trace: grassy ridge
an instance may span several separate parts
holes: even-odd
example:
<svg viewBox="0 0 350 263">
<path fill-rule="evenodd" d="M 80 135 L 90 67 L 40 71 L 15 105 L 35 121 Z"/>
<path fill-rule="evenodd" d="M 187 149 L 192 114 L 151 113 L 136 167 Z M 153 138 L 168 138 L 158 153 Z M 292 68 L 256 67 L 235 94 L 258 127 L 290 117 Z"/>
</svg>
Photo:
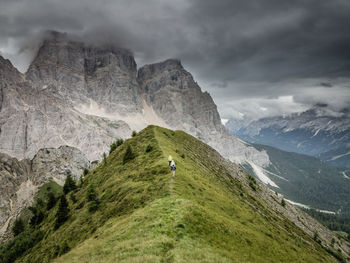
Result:
<svg viewBox="0 0 350 263">
<path fill-rule="evenodd" d="M 54 230 L 53 223 L 57 205 L 39 227 L 45 234 L 43 239 L 23 257 L 17 261 L 22 262 L 119 262 L 337 262 L 322 247 L 290 222 L 282 217 L 278 217 L 266 209 L 246 191 L 240 182 L 233 178 L 215 151 L 203 143 L 181 131 L 172 131 L 154 126 L 150 126 L 133 138 L 128 140 L 108 157 L 106 164 L 102 163 L 87 175 L 83 184 L 74 194 L 78 201 L 72 202 L 69 197 L 70 217 L 58 230 Z M 100 202 L 98 210 L 93 213 L 88 211 L 85 197 L 87 188 L 91 184 L 95 185 Z M 167 163 L 168 154 L 173 156 L 177 165 L 176 176 L 173 181 Z M 129 144 L 136 157 L 123 164 L 123 157 Z M 152 151 L 145 152 L 148 144 L 152 144 Z M 67 249 L 60 253 L 62 246 Z"/>
</svg>

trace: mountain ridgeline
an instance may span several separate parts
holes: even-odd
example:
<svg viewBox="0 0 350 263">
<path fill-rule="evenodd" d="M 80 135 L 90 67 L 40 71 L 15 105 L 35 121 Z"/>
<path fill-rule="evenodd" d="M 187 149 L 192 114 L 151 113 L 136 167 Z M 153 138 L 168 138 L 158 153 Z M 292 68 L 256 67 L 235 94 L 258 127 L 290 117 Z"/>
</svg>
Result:
<svg viewBox="0 0 350 263">
<path fill-rule="evenodd" d="M 231 133 L 248 142 L 272 146 L 285 151 L 293 152 L 310 155 L 318 157 L 332 165 L 346 167 L 350 167 L 350 109 L 344 109 L 339 112 L 335 113 L 329 109 L 327 105 L 323 104 L 317 104 L 312 108 L 304 112 L 291 114 L 286 116 L 279 116 L 259 119 L 257 120 L 229 120 L 226 125 Z"/>
<path fill-rule="evenodd" d="M 238 163 L 248 159 L 260 165 L 268 164 L 268 156 L 245 144 L 227 132 L 221 122 L 216 106 L 208 93 L 202 91 L 190 73 L 186 71 L 178 60 L 171 59 L 137 69 L 132 53 L 126 49 L 94 46 L 70 39 L 66 34 L 51 32 L 43 42 L 36 56 L 26 73 L 22 74 L 15 69 L 10 62 L 1 58 L 0 71 L 1 80 L 0 151 L 20 159 L 33 157 L 39 149 L 67 145 L 75 147 L 82 151 L 90 161 L 101 159 L 101 155 L 116 138 L 126 138 L 131 134 L 131 130 L 140 130 L 151 124 L 183 130 L 211 145 L 227 158 Z"/>
<path fill-rule="evenodd" d="M 316 262 L 345 262 L 349 254 L 349 243 L 336 235 L 307 215 L 285 201 L 278 195 L 246 173 L 238 166 L 227 161 L 209 146 L 182 131 L 174 131 L 150 125 L 132 138 L 125 141 L 94 169 L 90 170 L 75 190 L 66 193 L 66 197 L 52 207 L 46 205 L 46 200 L 36 205 L 36 209 L 41 210 L 43 215 L 42 221 L 29 225 L 11 241 L 0 246 L 0 256 L 3 262 L 92 262 Z M 172 155 L 177 165 L 176 176 L 172 178 L 168 165 L 168 155 Z M 33 240 L 29 246 L 24 240 Z"/>
</svg>

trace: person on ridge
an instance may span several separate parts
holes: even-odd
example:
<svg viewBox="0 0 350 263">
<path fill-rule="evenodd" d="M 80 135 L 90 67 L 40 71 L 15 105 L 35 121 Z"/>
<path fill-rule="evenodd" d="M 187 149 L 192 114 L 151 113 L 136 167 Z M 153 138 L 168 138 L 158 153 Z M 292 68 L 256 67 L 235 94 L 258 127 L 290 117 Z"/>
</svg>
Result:
<svg viewBox="0 0 350 263">
<path fill-rule="evenodd" d="M 171 155 L 170 154 L 168 158 L 169 164 L 169 166 L 171 170 L 173 178 L 174 176 L 175 178 L 175 172 L 176 168 L 175 163 Z"/>
</svg>

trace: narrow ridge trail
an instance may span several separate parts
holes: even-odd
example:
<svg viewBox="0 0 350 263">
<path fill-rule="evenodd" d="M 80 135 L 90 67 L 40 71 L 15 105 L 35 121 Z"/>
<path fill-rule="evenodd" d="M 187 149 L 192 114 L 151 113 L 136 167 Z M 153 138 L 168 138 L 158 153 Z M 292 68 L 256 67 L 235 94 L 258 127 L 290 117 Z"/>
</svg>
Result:
<svg viewBox="0 0 350 263">
<path fill-rule="evenodd" d="M 169 183 L 170 196 L 171 195 L 172 197 L 173 193 L 173 186 L 174 178 L 172 175 Z"/>
</svg>

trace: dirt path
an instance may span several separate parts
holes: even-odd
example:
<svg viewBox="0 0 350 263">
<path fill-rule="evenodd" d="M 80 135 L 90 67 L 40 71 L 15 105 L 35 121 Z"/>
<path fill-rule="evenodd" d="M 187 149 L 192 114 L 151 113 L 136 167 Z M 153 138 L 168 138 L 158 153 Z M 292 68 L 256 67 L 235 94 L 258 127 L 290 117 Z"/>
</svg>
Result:
<svg viewBox="0 0 350 263">
<path fill-rule="evenodd" d="M 174 178 L 172 175 L 169 183 L 170 195 L 173 195 L 173 186 Z"/>
</svg>

